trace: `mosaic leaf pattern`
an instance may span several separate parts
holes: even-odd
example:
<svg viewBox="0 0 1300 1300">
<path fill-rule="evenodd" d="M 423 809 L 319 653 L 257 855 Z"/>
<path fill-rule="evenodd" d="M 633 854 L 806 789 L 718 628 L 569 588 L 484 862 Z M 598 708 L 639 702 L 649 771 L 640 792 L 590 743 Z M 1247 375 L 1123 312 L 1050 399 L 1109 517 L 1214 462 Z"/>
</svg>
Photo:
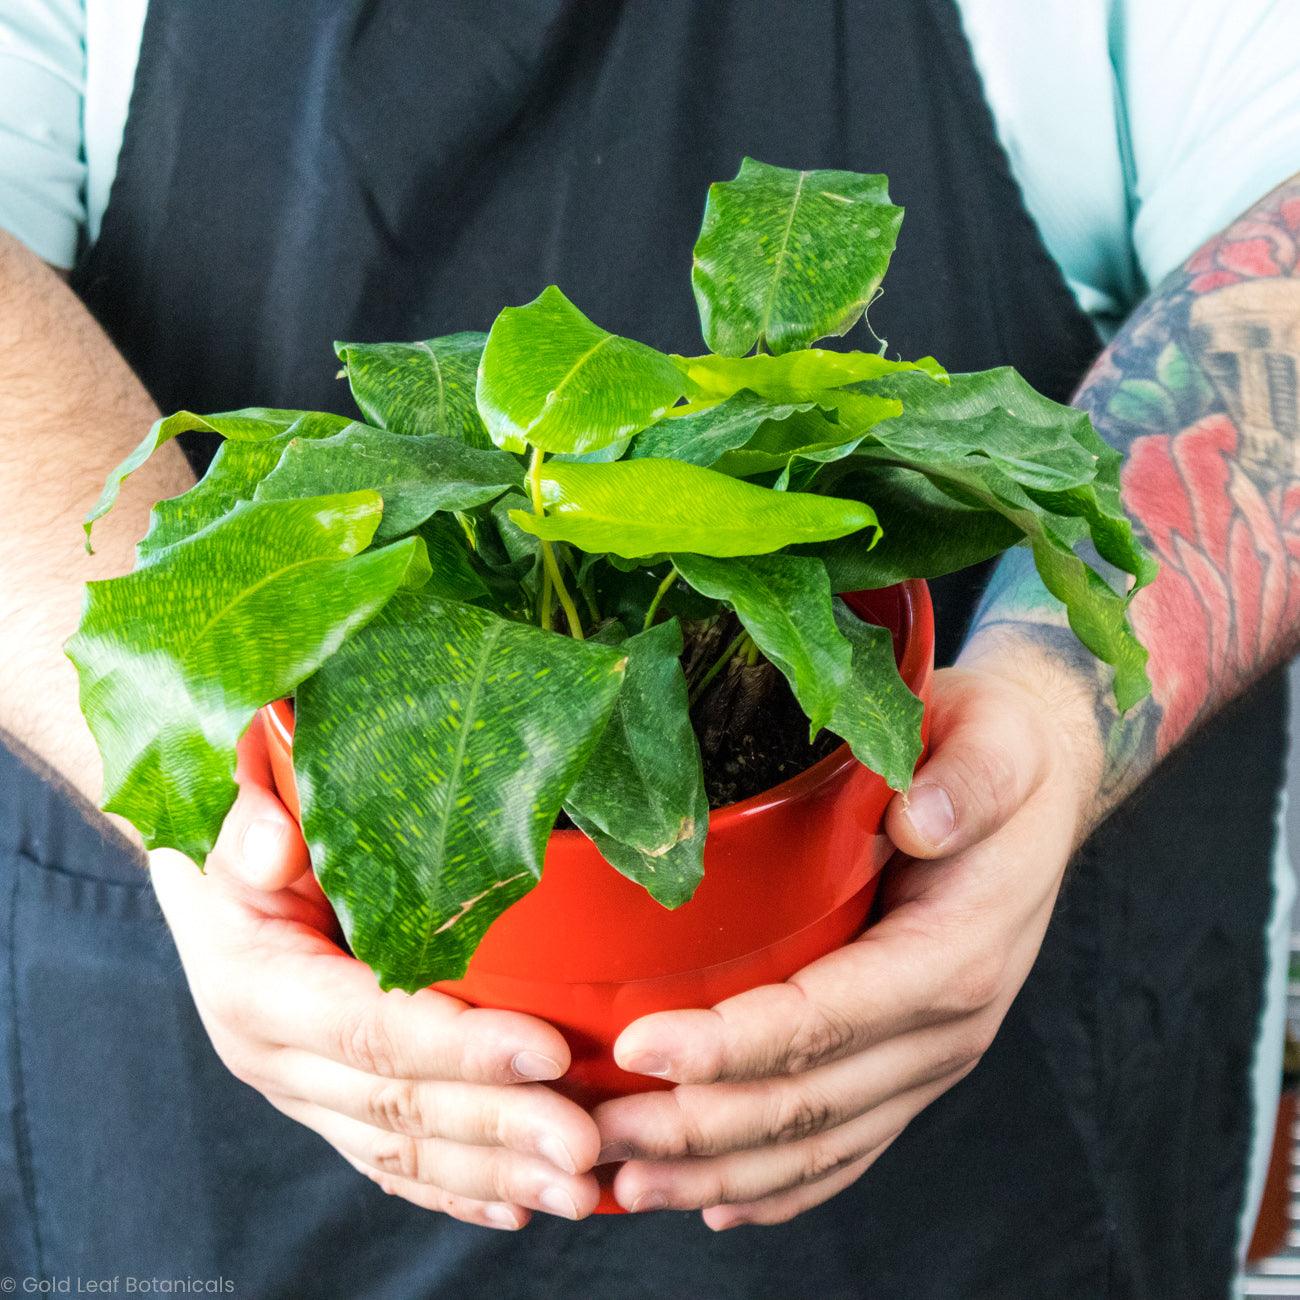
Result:
<svg viewBox="0 0 1300 1300">
<path fill-rule="evenodd" d="M 628 657 L 619 649 L 541 631 L 472 606 L 416 595 L 398 597 L 298 690 L 294 752 L 306 834 L 318 880 L 334 905 L 355 954 L 374 968 L 383 987 L 413 991 L 434 981 L 460 977 L 490 922 L 537 883 L 547 838 L 569 787 L 586 765 L 614 706 Z"/>
<path fill-rule="evenodd" d="M 469 510 L 523 484 L 523 470 L 515 458 L 498 450 L 473 448 L 453 436 L 397 434 L 360 424 L 352 424 L 338 434 L 324 439 L 295 439 L 288 443 L 278 464 L 256 489 L 257 500 L 285 499 L 366 489 L 380 492 L 385 506 L 376 540 L 388 540 L 412 531 L 437 511 Z"/>
<path fill-rule="evenodd" d="M 487 448 L 492 445 L 476 407 L 477 370 L 487 336 L 477 332 L 462 332 L 443 337 L 407 343 L 335 343 L 335 348 L 349 383 L 353 398 L 369 423 L 395 433 L 419 435 L 437 434 L 457 438 L 472 447 Z"/>
<path fill-rule="evenodd" d="M 65 647 L 80 676 L 81 705 L 104 760 L 105 810 L 122 814 L 140 830 L 148 847 L 173 846 L 202 864 L 235 797 L 235 745 L 259 707 L 294 690 L 384 605 L 403 582 L 417 581 L 424 562 L 423 542 L 414 538 L 363 555 L 381 518 L 381 501 L 373 492 L 306 500 L 241 505 L 209 528 L 173 546 L 152 565 L 124 577 L 89 584 L 81 626 Z"/>
<path fill-rule="evenodd" d="M 621 642 L 628 659 L 626 678 L 612 716 L 587 767 L 570 791 L 564 807 L 577 826 L 592 838 L 609 864 L 644 887 L 660 903 L 672 909 L 689 900 L 703 875 L 703 855 L 709 812 L 698 742 L 689 717 L 686 682 L 679 659 L 683 645 L 681 627 L 674 618 Z"/>
<path fill-rule="evenodd" d="M 478 407 L 495 445 L 521 453 L 530 445 L 548 452 L 587 454 L 628 438 L 661 417 L 687 388 L 683 374 L 668 357 L 641 343 L 611 334 L 589 320 L 553 285 L 527 306 L 503 309 L 491 329 L 480 366 L 477 391 Z"/>
<path fill-rule="evenodd" d="M 889 202 L 886 177 L 833 170 L 793 171 L 745 158 L 735 179 L 710 186 L 700 237 L 695 246 L 692 279 L 705 341 L 712 352 L 738 358 L 760 344 L 776 355 L 808 346 L 819 338 L 843 334 L 859 320 L 878 289 L 892 255 L 903 211 Z"/>
</svg>

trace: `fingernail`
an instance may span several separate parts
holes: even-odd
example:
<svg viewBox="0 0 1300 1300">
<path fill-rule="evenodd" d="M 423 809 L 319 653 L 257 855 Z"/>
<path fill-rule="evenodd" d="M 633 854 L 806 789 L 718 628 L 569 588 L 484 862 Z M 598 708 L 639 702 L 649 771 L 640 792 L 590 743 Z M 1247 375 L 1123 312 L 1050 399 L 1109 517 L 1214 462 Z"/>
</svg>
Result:
<svg viewBox="0 0 1300 1300">
<path fill-rule="evenodd" d="M 520 1221 L 516 1213 L 504 1204 L 489 1204 L 484 1211 L 484 1216 L 492 1226 L 516 1231 L 520 1226 Z"/>
<path fill-rule="evenodd" d="M 597 1164 L 618 1163 L 624 1162 L 632 1158 L 633 1154 L 632 1147 L 625 1141 L 616 1141 L 602 1147 L 598 1157 Z"/>
<path fill-rule="evenodd" d="M 517 1053 L 512 1060 L 512 1069 L 520 1078 L 533 1081 L 542 1081 L 558 1079 L 564 1072 L 559 1063 L 537 1052 L 527 1050 Z"/>
<path fill-rule="evenodd" d="M 658 1191 L 646 1191 L 636 1198 L 631 1207 L 631 1213 L 639 1213 L 660 1210 L 666 1207 L 667 1201 L 664 1195 Z"/>
<path fill-rule="evenodd" d="M 645 1052 L 632 1055 L 623 1067 L 628 1072 L 657 1077 L 665 1077 L 669 1074 L 670 1062 L 663 1054 L 655 1052 Z"/>
<path fill-rule="evenodd" d="M 286 824 L 277 820 L 260 818 L 253 821 L 245 828 L 240 841 L 241 856 L 245 864 L 257 868 L 272 867 L 283 854 L 288 838 L 289 830 Z"/>
<path fill-rule="evenodd" d="M 564 1143 L 556 1136 L 552 1134 L 544 1134 L 538 1139 L 537 1146 L 539 1154 L 550 1163 L 570 1174 L 576 1174 L 576 1164 Z"/>
<path fill-rule="evenodd" d="M 722 1232 L 749 1222 L 742 1217 L 731 1217 L 722 1220 L 708 1223 L 712 1230 L 716 1232 Z"/>
<path fill-rule="evenodd" d="M 570 1219 L 576 1220 L 578 1216 L 577 1207 L 571 1196 L 564 1189 L 557 1186 L 552 1186 L 543 1190 L 539 1196 L 539 1200 L 543 1208 L 549 1212 Z"/>
<path fill-rule="evenodd" d="M 943 787 L 933 784 L 916 785 L 908 794 L 907 815 L 916 834 L 932 848 L 939 848 L 951 835 L 955 826 L 955 809 L 950 796 Z"/>
</svg>

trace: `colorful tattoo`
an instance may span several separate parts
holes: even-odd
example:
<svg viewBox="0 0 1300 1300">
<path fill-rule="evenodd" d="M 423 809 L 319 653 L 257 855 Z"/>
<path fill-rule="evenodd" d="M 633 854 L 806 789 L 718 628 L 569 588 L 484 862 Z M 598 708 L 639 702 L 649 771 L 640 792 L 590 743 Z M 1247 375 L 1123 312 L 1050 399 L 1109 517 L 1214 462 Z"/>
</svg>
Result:
<svg viewBox="0 0 1300 1300">
<path fill-rule="evenodd" d="M 1096 678 L 1096 693 L 1108 757 L 1102 802 L 1113 802 L 1207 716 L 1293 650 L 1300 637 L 1300 267 L 1300 175 L 1279 188 L 1200 250 L 1142 305 L 1099 358 L 1074 400 L 1090 413 L 1101 435 L 1127 454 L 1122 491 L 1128 514 L 1162 565 L 1158 579 L 1133 600 L 1134 628 L 1149 651 L 1153 698 L 1121 720 L 1107 703 L 1107 683 Z M 1000 565 L 971 631 L 1014 628 L 1036 641 L 1062 647 L 1065 622 L 1060 607 L 1038 582 L 1026 555 L 1016 552 Z M 1070 661 L 1092 677 L 1086 656 Z"/>
</svg>

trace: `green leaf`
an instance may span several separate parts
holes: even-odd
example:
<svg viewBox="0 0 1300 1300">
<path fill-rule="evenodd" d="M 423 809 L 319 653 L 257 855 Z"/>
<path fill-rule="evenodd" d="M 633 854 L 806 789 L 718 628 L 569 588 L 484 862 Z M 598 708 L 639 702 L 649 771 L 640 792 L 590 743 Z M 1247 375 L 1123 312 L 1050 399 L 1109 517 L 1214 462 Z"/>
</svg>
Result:
<svg viewBox="0 0 1300 1300">
<path fill-rule="evenodd" d="M 897 375 L 854 390 L 846 396 L 888 397 L 902 401 L 903 413 L 885 422 L 874 421 L 866 428 L 871 440 L 910 462 L 952 463 L 973 455 L 986 457 L 1023 486 L 1054 490 L 1090 483 L 1098 474 L 1102 455 L 1112 455 L 1098 439 L 1085 412 L 1052 402 L 1032 389 L 1013 369 L 1003 368 L 972 374 L 951 376 L 949 384 L 937 384 L 917 375 Z M 852 409 L 840 408 L 840 422 L 852 427 Z"/>
<path fill-rule="evenodd" d="M 834 617 L 836 625 L 852 647 L 850 679 L 831 716 L 829 728 L 847 742 L 860 762 L 883 777 L 890 788 L 901 791 L 908 787 L 922 750 L 921 730 L 923 703 L 910 691 L 898 673 L 891 633 L 885 628 L 861 621 L 841 600 L 834 600 Z"/>
<path fill-rule="evenodd" d="M 672 357 L 695 388 L 711 397 L 724 398 L 745 389 L 776 402 L 802 402 L 827 389 L 837 389 L 852 384 L 878 380 L 893 374 L 914 372 L 945 383 L 947 374 L 933 358 L 927 357 L 915 362 L 891 361 L 875 353 L 806 349 L 780 355 Z"/>
<path fill-rule="evenodd" d="M 711 466 L 727 452 L 743 446 L 769 421 L 784 421 L 795 413 L 812 409 L 812 403 L 794 404 L 775 403 L 748 391 L 740 391 L 718 404 L 684 416 L 667 416 L 640 434 L 633 442 L 628 459 L 670 459 L 701 466 Z"/>
<path fill-rule="evenodd" d="M 352 421 L 329 413 L 303 412 L 281 432 L 256 440 L 228 440 L 222 443 L 202 479 L 183 494 L 157 502 L 151 513 L 149 530 L 136 547 L 137 566 L 147 564 L 168 547 L 208 526 L 233 508 L 239 501 L 252 500 L 259 482 L 274 469 L 287 446 L 295 439 L 326 438 L 348 427 Z"/>
<path fill-rule="evenodd" d="M 471 447 L 487 448 L 492 445 L 476 407 L 477 371 L 487 336 L 481 333 L 463 332 L 429 340 L 406 343 L 334 343 L 335 351 L 342 362 L 355 401 L 369 423 L 394 433 L 421 435 L 438 434 L 459 439 Z"/>
<path fill-rule="evenodd" d="M 869 545 L 865 535 L 855 535 L 806 548 L 804 552 L 823 560 L 835 593 L 882 588 L 916 577 L 933 578 L 975 565 L 997 555 L 1022 540 L 1022 531 L 998 512 L 959 503 L 917 471 L 881 466 L 837 484 L 836 490 L 872 502 L 883 531 L 878 545 Z"/>
<path fill-rule="evenodd" d="M 811 738 L 827 725 L 849 682 L 852 649 L 835 624 L 827 572 L 818 560 L 804 556 L 782 555 L 748 556 L 722 560 L 694 554 L 677 554 L 672 558 L 683 578 L 702 595 L 729 602 L 759 649 L 786 677 L 810 722 Z"/>
<path fill-rule="evenodd" d="M 547 540 L 567 541 L 587 551 L 608 552 L 629 558 L 682 550 L 717 556 L 763 554 L 797 542 L 818 541 L 877 526 L 873 511 L 860 503 L 804 493 L 779 492 L 733 479 L 710 469 L 670 460 L 645 459 L 594 465 L 547 462 L 543 468 L 543 498 L 548 512 L 544 517 L 516 510 L 509 516 L 522 530 Z"/>
<path fill-rule="evenodd" d="M 478 372 L 477 405 L 495 445 L 520 454 L 530 445 L 552 452 L 589 454 L 636 433 L 663 415 L 684 392 L 687 381 L 668 357 L 641 343 L 613 335 L 590 321 L 553 285 L 529 305 L 503 309 L 491 329 Z"/>
<path fill-rule="evenodd" d="M 611 718 L 585 770 L 571 788 L 564 806 L 576 825 L 590 837 L 613 867 L 643 886 L 661 904 L 672 909 L 689 900 L 703 875 L 703 850 L 708 827 L 708 807 L 699 748 L 689 716 L 686 684 L 679 658 L 684 642 L 675 618 L 621 642 L 628 659 L 626 678 Z"/>
<path fill-rule="evenodd" d="M 419 528 L 419 535 L 427 547 L 430 576 L 424 588 L 428 595 L 471 603 L 488 599 L 492 593 L 470 560 L 466 535 L 461 525 L 453 516 L 443 514 L 433 516 Z"/>
<path fill-rule="evenodd" d="M 500 451 L 473 448 L 458 439 L 435 434 L 413 435 L 393 433 L 354 423 L 336 436 L 315 440 L 291 440 L 277 466 L 256 489 L 256 500 L 277 500 L 364 489 L 379 491 L 384 501 L 384 515 L 376 538 L 386 540 L 410 532 L 437 511 L 471 509 L 523 484 L 523 472 L 516 458 Z"/>
<path fill-rule="evenodd" d="M 423 543 L 415 538 L 362 555 L 382 517 L 379 495 L 366 492 L 301 501 L 240 505 L 208 528 L 170 548 L 148 567 L 125 577 L 89 583 L 81 625 L 65 649 L 81 676 L 81 705 L 104 760 L 104 809 L 125 816 L 140 830 L 148 847 L 170 846 L 203 863 L 234 797 L 235 746 L 257 708 L 290 692 L 382 608 L 399 586 L 427 573 Z"/>
<path fill-rule="evenodd" d="M 858 402 L 875 406 L 875 418 L 870 417 L 866 404 L 859 408 L 859 422 L 849 425 L 831 422 L 820 410 L 801 411 L 781 423 L 765 424 L 744 447 L 721 458 L 715 467 L 721 472 L 741 477 L 775 471 L 781 474 L 775 485 L 780 490 L 785 490 L 791 466 L 796 459 L 820 462 L 834 461 L 851 453 L 874 423 L 896 416 L 903 409 L 896 399 L 877 397 L 858 397 Z"/>
<path fill-rule="evenodd" d="M 399 598 L 298 690 L 294 764 L 302 797 L 304 830 L 318 879 L 338 912 L 353 952 L 376 971 L 382 987 L 413 991 L 434 981 L 460 977 L 489 924 L 538 880 L 547 839 L 566 792 L 587 763 L 614 706 L 627 658 L 620 650 L 539 630 L 457 602 L 415 596 Z"/>
<path fill-rule="evenodd" d="M 91 550 L 91 535 L 93 524 L 110 510 L 118 498 L 122 484 L 128 476 L 143 465 L 158 448 L 180 434 L 193 431 L 214 433 L 231 440 L 258 442 L 280 435 L 301 418 L 315 413 L 267 408 L 249 408 L 241 410 L 205 416 L 182 410 L 156 421 L 144 438 L 122 462 L 110 472 L 97 502 L 84 519 L 87 552 Z"/>
<path fill-rule="evenodd" d="M 843 334 L 857 322 L 876 293 L 892 255 L 903 212 L 889 202 L 886 177 L 834 170 L 793 171 L 745 158 L 735 179 L 710 186 L 701 232 L 695 247 L 692 280 L 705 339 L 712 352 L 739 357 L 761 343 L 777 355 L 805 346 L 824 336 Z"/>
</svg>

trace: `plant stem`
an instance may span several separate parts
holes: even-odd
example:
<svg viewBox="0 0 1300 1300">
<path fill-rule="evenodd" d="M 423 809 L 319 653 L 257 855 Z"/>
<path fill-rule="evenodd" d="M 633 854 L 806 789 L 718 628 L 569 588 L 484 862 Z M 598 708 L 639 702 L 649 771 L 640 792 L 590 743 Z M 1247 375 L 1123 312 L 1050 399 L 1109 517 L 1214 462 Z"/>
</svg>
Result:
<svg viewBox="0 0 1300 1300">
<path fill-rule="evenodd" d="M 548 540 L 539 538 L 544 569 L 544 578 L 542 598 L 541 621 L 543 628 L 550 628 L 550 597 L 552 589 L 558 598 L 566 616 L 571 636 L 580 641 L 585 638 L 578 612 L 565 584 L 552 546 Z M 541 448 L 534 448 L 528 475 L 534 513 L 539 516 L 546 515 L 542 497 L 541 476 L 544 453 Z"/>
<path fill-rule="evenodd" d="M 689 695 L 688 707 L 693 707 L 714 679 L 731 660 L 748 636 L 748 632 L 743 628 L 695 686 Z"/>
<path fill-rule="evenodd" d="M 675 565 L 670 563 L 669 571 L 659 586 L 647 610 L 644 620 L 642 630 L 646 632 L 653 624 L 654 618 L 663 599 L 675 581 L 678 575 Z"/>
</svg>

